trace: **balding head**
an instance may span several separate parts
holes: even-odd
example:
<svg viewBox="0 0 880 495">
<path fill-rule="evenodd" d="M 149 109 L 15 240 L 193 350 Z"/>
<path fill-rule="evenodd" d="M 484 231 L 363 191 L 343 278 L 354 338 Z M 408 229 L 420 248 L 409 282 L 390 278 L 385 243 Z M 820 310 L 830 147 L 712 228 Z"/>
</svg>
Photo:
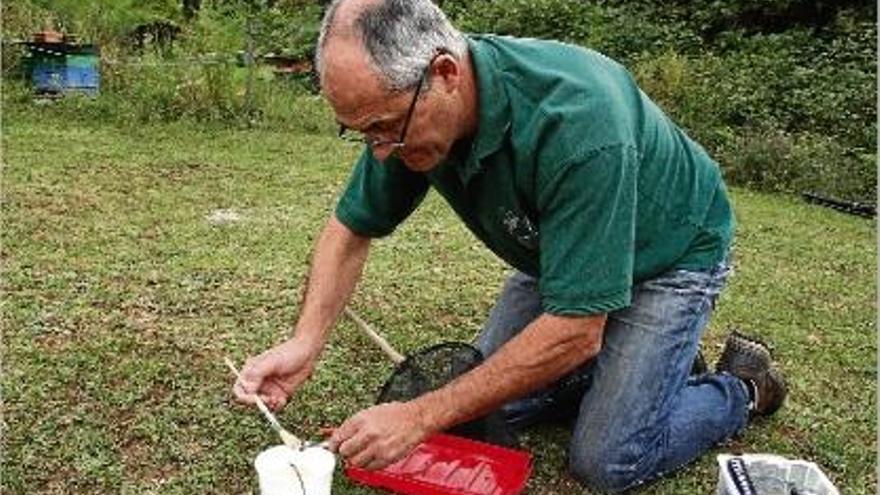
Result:
<svg viewBox="0 0 880 495">
<path fill-rule="evenodd" d="M 463 37 L 448 21 L 440 9 L 429 0 L 336 0 L 328 8 L 322 24 L 316 52 L 316 67 L 323 85 L 338 69 L 346 71 L 368 69 L 389 92 L 412 88 L 417 84 L 428 61 L 441 49 L 460 59 L 466 54 L 467 47 Z M 359 57 L 363 59 L 364 65 L 355 63 L 353 59 Z"/>
<path fill-rule="evenodd" d="M 325 45 L 332 40 L 341 39 L 357 39 L 361 37 L 355 33 L 355 24 L 358 17 L 368 5 L 377 3 L 382 0 L 338 0 L 332 2 L 328 7 L 324 16 L 318 42 L 318 52 L 320 53 Z"/>
</svg>

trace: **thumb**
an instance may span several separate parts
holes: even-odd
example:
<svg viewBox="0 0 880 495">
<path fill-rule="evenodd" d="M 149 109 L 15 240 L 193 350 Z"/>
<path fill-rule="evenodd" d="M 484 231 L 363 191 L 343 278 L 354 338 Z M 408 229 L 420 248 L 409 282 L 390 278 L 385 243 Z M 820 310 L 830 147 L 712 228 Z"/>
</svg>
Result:
<svg viewBox="0 0 880 495">
<path fill-rule="evenodd" d="M 251 358 L 246 361 L 233 387 L 233 391 L 236 398 L 239 402 L 250 404 L 254 403 L 254 395 L 258 393 L 263 385 L 265 380 L 273 373 L 270 361 L 267 355 L 263 355 L 255 358 Z"/>
<path fill-rule="evenodd" d="M 239 376 L 238 381 L 243 391 L 250 394 L 257 393 L 265 380 L 275 373 L 275 367 L 270 355 L 266 355 L 253 358 L 247 360 Z"/>
</svg>

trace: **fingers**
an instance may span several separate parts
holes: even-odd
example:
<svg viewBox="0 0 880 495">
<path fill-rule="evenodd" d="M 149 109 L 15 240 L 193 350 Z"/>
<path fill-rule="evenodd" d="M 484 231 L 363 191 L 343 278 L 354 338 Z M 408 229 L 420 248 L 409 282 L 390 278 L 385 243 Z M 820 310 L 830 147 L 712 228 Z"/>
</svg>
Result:
<svg viewBox="0 0 880 495">
<path fill-rule="evenodd" d="M 371 441 L 370 436 L 362 433 L 358 433 L 353 436 L 343 441 L 338 447 L 337 452 L 351 465 L 365 469 L 370 470 L 380 469 L 388 464 L 381 454 L 381 449 L 376 441 Z"/>
<path fill-rule="evenodd" d="M 333 431 L 328 442 L 330 449 L 340 454 L 341 456 L 357 466 L 361 466 L 361 462 L 355 462 L 358 460 L 362 461 L 366 460 L 366 451 L 369 446 L 371 439 L 369 434 L 364 428 L 363 411 L 353 416 L 344 422 L 340 427 Z"/>
<path fill-rule="evenodd" d="M 352 454 L 357 443 L 352 444 L 344 454 L 341 450 L 342 444 L 350 440 L 357 432 L 359 428 L 356 423 L 358 415 L 357 415 L 350 418 L 339 427 L 333 430 L 328 441 L 328 447 L 333 451 L 339 453 L 345 457 Z"/>
<path fill-rule="evenodd" d="M 402 457 L 402 453 L 398 453 L 395 449 L 381 441 L 370 441 L 366 435 L 357 435 L 342 443 L 339 447 L 338 453 L 351 465 L 368 470 L 374 470 L 381 469 L 391 464 Z"/>
<path fill-rule="evenodd" d="M 239 373 L 233 386 L 233 390 L 236 400 L 243 403 L 251 404 L 255 403 L 254 394 L 257 393 L 263 380 L 263 373 L 254 373 L 254 366 L 255 364 L 253 359 L 248 359 L 243 368 Z"/>
<path fill-rule="evenodd" d="M 285 364 L 290 360 L 284 353 L 279 351 L 280 345 L 257 356 L 246 360 L 233 387 L 234 395 L 238 401 L 250 404 L 254 403 L 253 394 L 259 393 L 265 402 L 277 405 L 284 402 L 291 391 L 285 390 L 277 380 L 287 373 L 284 372 Z"/>
<path fill-rule="evenodd" d="M 254 404 L 257 393 L 269 409 L 278 410 L 286 404 L 291 394 L 306 380 L 310 377 L 314 369 L 315 361 L 320 352 L 320 347 L 300 342 L 294 338 L 284 342 L 246 361 L 232 389 L 235 400 L 245 404 Z"/>
<path fill-rule="evenodd" d="M 262 384 L 263 380 L 273 372 L 273 360 L 271 354 L 265 353 L 254 358 L 247 359 L 242 369 L 238 378 L 237 383 L 241 385 L 242 390 L 248 393 L 252 394 L 257 392 Z"/>
<path fill-rule="evenodd" d="M 357 440 L 350 440 L 344 443 L 340 447 L 339 454 L 351 464 L 358 467 L 364 467 L 371 462 L 375 460 L 376 455 L 372 446 L 362 438 Z"/>
<path fill-rule="evenodd" d="M 252 404 L 256 401 L 255 397 L 258 396 L 267 407 L 273 411 L 277 411 L 283 408 L 289 400 L 289 394 L 272 378 L 265 378 L 256 394 L 249 394 L 245 396 L 247 403 Z"/>
<path fill-rule="evenodd" d="M 382 469 L 392 464 L 384 460 L 374 459 L 362 465 L 362 468 L 366 470 L 377 470 Z"/>
<path fill-rule="evenodd" d="M 233 393 L 235 400 L 243 404 L 254 405 L 256 401 L 257 394 L 262 401 L 270 410 L 277 411 L 283 408 L 287 403 L 289 396 L 285 390 L 273 380 L 269 379 L 263 381 L 257 393 L 248 392 L 238 380 L 233 386 Z"/>
<path fill-rule="evenodd" d="M 351 465 L 365 469 L 372 470 L 383 468 L 403 457 L 410 449 L 407 442 L 396 436 L 394 425 L 398 423 L 392 419 L 388 424 L 380 413 L 372 408 L 360 412 L 350 418 L 332 433 L 328 446 L 331 450 L 335 451 Z"/>
<path fill-rule="evenodd" d="M 375 454 L 372 448 L 364 451 L 356 457 L 348 461 L 355 466 L 367 470 L 376 470 L 384 468 L 391 464 L 388 460 Z"/>
<path fill-rule="evenodd" d="M 246 391 L 237 379 L 233 386 L 233 392 L 235 400 L 241 403 L 249 404 L 253 404 L 255 401 L 253 394 Z"/>
<path fill-rule="evenodd" d="M 286 404 L 289 398 L 288 392 L 273 379 L 268 379 L 263 382 L 260 391 L 260 395 L 267 407 L 274 411 L 277 411 L 283 408 Z"/>
<path fill-rule="evenodd" d="M 248 359 L 233 386 L 233 395 L 238 402 L 252 404 L 256 403 L 255 394 L 259 394 L 264 403 L 271 409 L 278 409 L 286 400 L 287 395 L 279 385 L 270 379 L 271 369 L 264 356 Z"/>
</svg>

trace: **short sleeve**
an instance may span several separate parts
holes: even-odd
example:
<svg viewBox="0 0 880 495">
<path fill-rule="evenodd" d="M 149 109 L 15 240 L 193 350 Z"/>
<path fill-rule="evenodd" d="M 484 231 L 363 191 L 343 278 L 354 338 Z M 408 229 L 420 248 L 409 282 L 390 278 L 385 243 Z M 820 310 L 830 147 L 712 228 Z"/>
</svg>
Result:
<svg viewBox="0 0 880 495">
<path fill-rule="evenodd" d="M 398 160 L 393 158 L 382 162 L 374 159 L 370 151 L 366 149 L 356 163 L 345 190 L 339 200 L 335 211 L 337 219 L 356 233 L 369 237 L 381 237 L 389 234 L 412 213 L 425 197 L 430 184 L 423 175 L 408 169 Z"/>
<path fill-rule="evenodd" d="M 605 313 L 628 306 L 631 302 L 633 278 L 636 200 L 639 155 L 633 146 L 613 145 L 589 152 L 570 161 L 539 190 L 540 273 L 539 288 L 545 312 L 563 315 L 585 315 Z"/>
</svg>

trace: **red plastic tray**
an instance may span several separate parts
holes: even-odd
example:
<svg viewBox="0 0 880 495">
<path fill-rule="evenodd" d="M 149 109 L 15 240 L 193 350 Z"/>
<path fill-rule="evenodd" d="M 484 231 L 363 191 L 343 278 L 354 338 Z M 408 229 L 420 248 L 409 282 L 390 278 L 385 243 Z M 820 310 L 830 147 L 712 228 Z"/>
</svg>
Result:
<svg viewBox="0 0 880 495">
<path fill-rule="evenodd" d="M 418 446 L 405 458 L 381 470 L 370 471 L 348 466 L 344 470 L 346 475 L 355 482 L 407 495 L 516 495 L 521 493 L 531 472 L 532 458 L 528 452 L 506 448 L 446 434 L 435 434 Z"/>
</svg>

